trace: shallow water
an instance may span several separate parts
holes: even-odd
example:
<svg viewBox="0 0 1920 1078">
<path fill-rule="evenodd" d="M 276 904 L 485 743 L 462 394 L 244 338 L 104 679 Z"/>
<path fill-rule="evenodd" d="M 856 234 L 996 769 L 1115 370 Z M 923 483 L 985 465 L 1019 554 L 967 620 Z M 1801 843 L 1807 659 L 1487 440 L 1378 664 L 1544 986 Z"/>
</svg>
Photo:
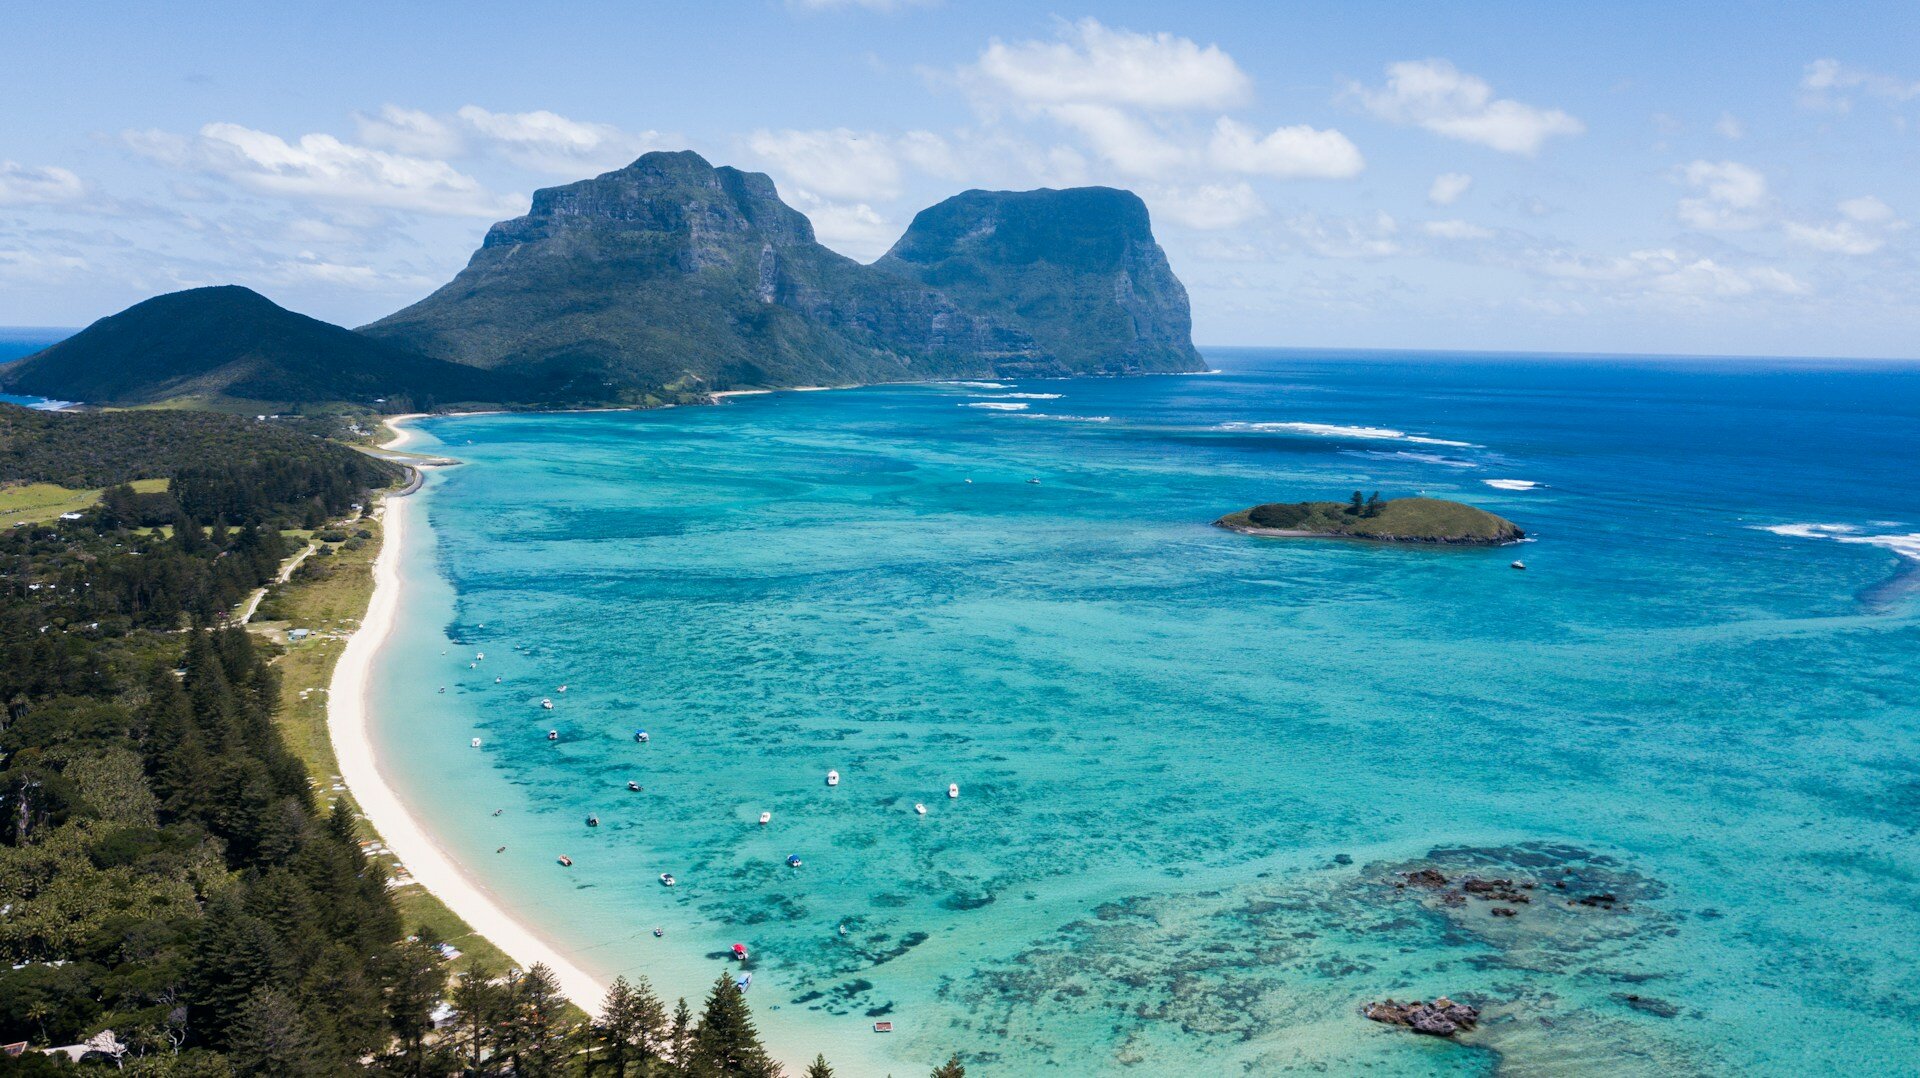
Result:
<svg viewBox="0 0 1920 1078">
<path fill-rule="evenodd" d="M 900 387 L 748 397 L 716 409 L 433 420 L 424 444 L 471 462 L 432 476 L 408 560 L 422 582 L 376 672 L 378 741 L 450 850 L 594 971 L 649 975 L 669 995 L 703 993 L 736 940 L 752 948 L 756 1017 L 783 1058 L 827 1052 L 844 1074 L 919 1073 L 956 1048 L 980 1074 L 1271 1073 L 1293 1067 L 1376 1073 L 1863 1073 L 1920 1069 L 1920 615 L 1901 538 L 1920 531 L 1920 368 L 1222 351 L 1211 376 Z M 1354 489 L 1460 497 L 1516 520 L 1535 541 L 1501 550 L 1401 548 L 1235 536 L 1207 522 L 1256 501 L 1344 497 Z M 1364 1021 L 1363 1001 L 1448 994 L 1486 1005 L 1489 1021 L 1455 1044 Z M 1393 882 L 1425 865 L 1538 885 L 1513 918 Z M 1605 891 L 1615 908 L 1566 904 Z"/>
</svg>

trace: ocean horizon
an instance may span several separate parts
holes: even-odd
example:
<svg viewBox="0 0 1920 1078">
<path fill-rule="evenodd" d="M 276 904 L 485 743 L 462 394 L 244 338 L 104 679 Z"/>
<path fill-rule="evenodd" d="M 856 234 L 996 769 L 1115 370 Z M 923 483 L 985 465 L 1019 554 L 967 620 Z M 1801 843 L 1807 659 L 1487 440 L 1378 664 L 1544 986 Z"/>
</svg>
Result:
<svg viewBox="0 0 1920 1078">
<path fill-rule="evenodd" d="M 743 397 L 715 409 L 430 418 L 415 446 L 468 462 L 429 477 L 404 551 L 407 603 L 374 671 L 374 739 L 390 778 L 447 850 L 518 915 L 596 975 L 647 975 L 665 995 L 699 997 L 738 941 L 751 948 L 755 1016 L 776 1054 L 795 1062 L 823 1050 L 845 1074 L 911 1073 L 957 1049 L 988 1073 L 1179 1073 L 1321 1067 L 1382 1073 L 1781 1073 L 1920 1067 L 1906 1011 L 1919 994 L 1913 830 L 1920 825 L 1920 691 L 1916 687 L 1920 369 L 1745 363 L 1211 349 L 1216 375 L 927 384 Z M 1253 538 L 1210 527 L 1213 518 L 1260 501 L 1344 498 L 1353 489 L 1457 498 L 1507 516 L 1530 533 L 1517 549 L 1437 549 Z M 1364 1002 L 1446 995 L 1476 1002 L 1488 1020 L 1466 1043 L 1433 1041 L 1364 1020 Z M 1513 882 L 1512 917 L 1407 882 L 1423 869 Z"/>
</svg>

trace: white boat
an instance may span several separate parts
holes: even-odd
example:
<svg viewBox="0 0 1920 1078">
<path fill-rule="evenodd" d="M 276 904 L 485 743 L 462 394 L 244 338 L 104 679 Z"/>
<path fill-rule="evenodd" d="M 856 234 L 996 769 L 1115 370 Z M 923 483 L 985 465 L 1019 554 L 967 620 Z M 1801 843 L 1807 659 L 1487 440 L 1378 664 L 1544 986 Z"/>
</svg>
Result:
<svg viewBox="0 0 1920 1078">
<path fill-rule="evenodd" d="M 568 685 L 564 684 L 557 688 L 558 693 L 565 693 L 568 689 Z"/>
<path fill-rule="evenodd" d="M 667 887 L 674 887 L 676 881 L 672 875 L 667 873 L 662 873 L 659 878 L 662 884 Z"/>
<path fill-rule="evenodd" d="M 1516 560 L 1509 564 L 1511 569 L 1518 570 L 1525 570 L 1526 566 L 1524 562 L 1519 560 Z"/>
<path fill-rule="evenodd" d="M 470 662 L 469 667 L 471 669 L 477 668 L 477 662 Z"/>
<path fill-rule="evenodd" d="M 947 791 L 950 799 L 958 799 L 960 791 L 957 784 L 950 784 Z"/>
<path fill-rule="evenodd" d="M 635 781 L 630 780 L 627 784 L 627 790 L 634 792 L 638 792 L 642 790 L 642 787 Z"/>
<path fill-rule="evenodd" d="M 838 785 L 840 781 L 840 776 L 837 770 L 831 770 L 827 773 L 826 784 L 830 787 L 834 787 Z"/>
<path fill-rule="evenodd" d="M 766 825 L 770 823 L 771 817 L 771 813 L 768 811 L 763 811 L 759 816 L 759 823 L 762 825 Z"/>
<path fill-rule="evenodd" d="M 560 738 L 557 730 L 549 730 L 547 734 L 547 740 L 552 741 L 556 741 Z"/>
<path fill-rule="evenodd" d="M 471 739 L 471 746 L 474 748 L 480 748 L 482 743 L 480 738 L 476 737 Z"/>
<path fill-rule="evenodd" d="M 485 660 L 485 652 L 478 652 L 476 656 L 476 660 Z"/>
<path fill-rule="evenodd" d="M 916 803 L 914 807 L 916 814 L 920 815 L 924 815 L 927 813 L 927 809 L 923 803 Z"/>
<path fill-rule="evenodd" d="M 496 676 L 495 680 L 495 684 L 500 684 L 502 681 L 502 677 Z"/>
<path fill-rule="evenodd" d="M 549 698 L 544 698 L 541 703 L 541 708 L 551 710 L 554 706 L 553 701 Z"/>
</svg>

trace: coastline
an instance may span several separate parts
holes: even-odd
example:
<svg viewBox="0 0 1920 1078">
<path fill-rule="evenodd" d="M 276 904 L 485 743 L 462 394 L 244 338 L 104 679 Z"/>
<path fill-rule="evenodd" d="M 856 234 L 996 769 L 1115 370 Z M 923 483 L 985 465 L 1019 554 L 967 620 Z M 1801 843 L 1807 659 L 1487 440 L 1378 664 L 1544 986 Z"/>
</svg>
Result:
<svg viewBox="0 0 1920 1078">
<path fill-rule="evenodd" d="M 607 986 L 574 963 L 526 923 L 515 917 L 487 889 L 450 857 L 412 813 L 381 772 L 369 725 L 373 706 L 372 668 L 382 646 L 392 633 L 406 588 L 401 563 L 411 506 L 406 496 L 388 495 L 381 506 L 385 538 L 374 565 L 374 592 L 360 627 L 349 638 L 335 669 L 328 696 L 327 725 L 343 782 L 369 824 L 417 882 L 469 926 L 520 965 L 546 964 L 569 1000 L 590 1014 L 596 1013 Z M 392 448 L 413 438 L 403 424 L 416 416 L 398 416 L 384 421 L 395 434 L 382 448 Z"/>
</svg>

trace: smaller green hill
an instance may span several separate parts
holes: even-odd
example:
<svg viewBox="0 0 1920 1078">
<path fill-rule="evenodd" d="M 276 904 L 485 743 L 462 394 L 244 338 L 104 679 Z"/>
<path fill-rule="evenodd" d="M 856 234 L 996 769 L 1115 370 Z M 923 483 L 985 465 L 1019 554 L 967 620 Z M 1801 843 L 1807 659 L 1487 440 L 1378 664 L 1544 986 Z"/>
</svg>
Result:
<svg viewBox="0 0 1920 1078">
<path fill-rule="evenodd" d="M 1364 499 L 1357 491 L 1350 502 L 1268 503 L 1230 514 L 1214 522 L 1217 526 L 1254 535 L 1345 538 L 1390 542 L 1492 545 L 1514 542 L 1524 537 L 1524 531 L 1505 518 L 1465 504 L 1443 499 L 1419 497 L 1386 500 Z"/>
</svg>

